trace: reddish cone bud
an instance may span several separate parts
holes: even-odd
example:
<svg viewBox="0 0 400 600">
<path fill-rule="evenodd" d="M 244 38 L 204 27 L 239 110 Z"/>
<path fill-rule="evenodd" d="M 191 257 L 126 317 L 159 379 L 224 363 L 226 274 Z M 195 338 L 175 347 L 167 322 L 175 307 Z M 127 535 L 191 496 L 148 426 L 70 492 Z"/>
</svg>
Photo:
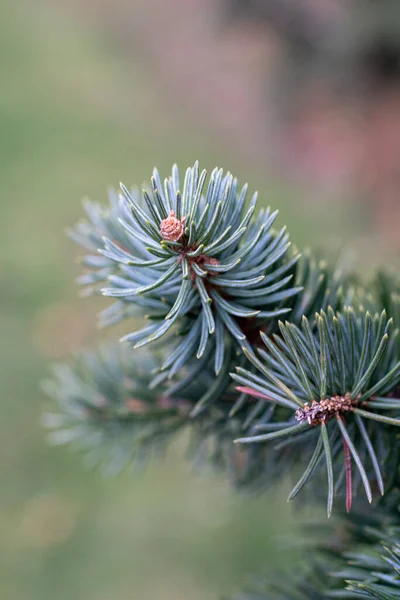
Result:
<svg viewBox="0 0 400 600">
<path fill-rule="evenodd" d="M 169 241 L 178 241 L 182 236 L 184 232 L 184 218 L 180 219 L 180 220 L 175 217 L 175 212 L 171 210 L 170 216 L 163 220 L 160 225 L 160 230 L 162 238 Z"/>
</svg>

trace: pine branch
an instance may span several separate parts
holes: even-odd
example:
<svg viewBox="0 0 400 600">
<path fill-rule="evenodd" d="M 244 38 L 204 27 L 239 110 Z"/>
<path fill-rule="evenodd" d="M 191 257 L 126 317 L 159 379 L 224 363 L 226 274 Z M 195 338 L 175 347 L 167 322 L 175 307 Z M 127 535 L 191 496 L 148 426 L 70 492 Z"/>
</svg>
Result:
<svg viewBox="0 0 400 600">
<path fill-rule="evenodd" d="M 237 488 L 258 489 L 261 484 L 260 466 L 265 476 L 263 483 L 270 482 L 273 474 L 258 451 L 238 448 L 232 441 L 249 426 L 259 410 L 256 403 L 236 391 L 227 371 L 221 380 L 215 378 L 213 370 L 204 368 L 200 377 L 192 377 L 193 373 L 189 365 L 187 374 L 183 371 L 177 383 L 152 386 L 153 372 L 159 369 L 159 358 L 143 350 L 135 351 L 125 345 L 117 344 L 78 354 L 70 364 L 58 364 L 53 367 L 53 376 L 43 383 L 43 387 L 47 394 L 56 401 L 57 409 L 44 415 L 44 423 L 51 431 L 49 438 L 54 445 L 72 443 L 85 454 L 85 463 L 91 467 L 100 466 L 107 475 L 114 475 L 130 465 L 143 465 L 153 457 L 162 455 L 171 440 L 184 429 L 189 430 L 191 438 L 187 456 L 194 466 L 203 468 L 208 466 L 223 472 Z M 196 407 L 208 397 L 209 403 L 199 411 Z"/>
<path fill-rule="evenodd" d="M 347 305 L 353 304 L 354 297 L 358 295 L 359 302 L 363 296 L 360 290 L 355 290 L 352 279 L 353 275 L 345 264 L 338 264 L 334 269 L 324 260 L 317 260 L 310 251 L 306 250 L 302 255 L 297 265 L 295 285 L 303 291 L 293 298 L 292 309 L 288 316 L 291 323 L 300 325 L 303 315 L 312 320 L 316 312 L 325 311 L 330 307 L 336 311 Z"/>
<path fill-rule="evenodd" d="M 238 444 L 250 444 L 285 438 L 289 440 L 300 439 L 311 432 L 314 448 L 310 461 L 299 483 L 290 494 L 290 498 L 295 496 L 320 466 L 323 458 L 326 464 L 329 484 L 328 499 L 328 515 L 330 515 L 334 493 L 334 475 L 340 483 L 342 473 L 347 474 L 347 504 L 350 508 L 353 489 L 349 452 L 356 468 L 355 472 L 363 484 L 368 500 L 372 501 L 372 485 L 377 485 L 382 494 L 385 457 L 381 450 L 390 448 L 388 439 L 397 436 L 392 426 L 399 426 L 400 400 L 391 395 L 400 381 L 400 364 L 398 360 L 396 340 L 397 331 L 392 332 L 392 320 L 387 318 L 385 312 L 372 316 L 368 313 L 357 313 L 351 308 L 345 308 L 340 314 L 330 310 L 317 314 L 315 323 L 310 323 L 304 316 L 301 328 L 289 323 L 280 323 L 281 336 L 276 335 L 271 338 L 261 334 L 267 350 L 259 350 L 260 360 L 255 354 L 244 349 L 245 354 L 262 375 L 257 375 L 241 367 L 231 376 L 239 384 L 264 395 L 266 402 L 280 407 L 279 419 L 274 422 L 274 431 L 260 432 L 267 424 L 259 422 L 257 433 L 237 440 Z"/>
<path fill-rule="evenodd" d="M 117 299 L 117 303 L 103 314 L 103 322 L 116 322 L 138 310 L 151 322 L 143 329 L 129 333 L 124 340 L 140 348 L 167 335 L 180 336 L 181 340 L 175 348 L 176 360 L 168 366 L 169 374 L 175 374 L 192 356 L 200 359 L 212 348 L 215 373 L 220 373 L 224 361 L 225 339 L 227 335 L 240 346 L 245 345 L 250 349 L 251 335 L 289 311 L 291 299 L 299 293 L 300 288 L 292 284 L 297 256 L 292 252 L 285 229 L 275 233 L 272 228 L 278 212 L 261 209 L 255 217 L 257 194 L 253 195 L 246 209 L 247 185 L 240 188 L 237 181 L 230 173 L 224 174 L 221 169 L 214 169 L 206 186 L 206 171 L 199 173 L 198 163 L 186 170 L 182 189 L 177 166 L 173 168 L 171 176 L 162 185 L 157 169 L 153 173 L 151 189 L 140 193 L 121 185 L 122 193 L 117 202 L 115 195 L 111 195 L 111 206 L 108 211 L 89 203 L 86 207 L 91 223 L 80 223 L 71 235 L 75 241 L 93 251 L 98 245 L 100 256 L 87 255 L 82 262 L 93 271 L 81 278 L 80 283 L 98 286 L 99 282 L 107 281 L 108 285 L 101 290 L 104 295 Z"/>
<path fill-rule="evenodd" d="M 69 235 L 89 252 L 81 261 L 88 271 L 78 279 L 89 293 L 100 293 L 117 300 L 100 315 L 101 324 L 110 325 L 133 315 L 147 317 L 148 325 L 123 337 L 125 344 L 82 353 L 69 365 L 58 365 L 44 387 L 57 404 L 57 411 L 44 417 L 54 443 L 73 442 L 84 451 L 89 465 L 101 465 L 109 475 L 142 463 L 157 453 L 164 452 L 171 439 L 185 428 L 192 435 L 188 454 L 194 465 L 218 467 L 240 489 L 250 490 L 273 486 L 285 476 L 301 474 L 288 499 L 308 490 L 314 504 L 328 481 L 327 508 L 330 517 L 335 495 L 344 491 L 348 512 L 360 487 L 370 503 L 375 493 L 387 490 L 384 516 L 374 515 L 375 527 L 358 511 L 345 524 L 350 533 L 340 544 L 312 541 L 306 550 L 307 563 L 289 571 L 259 578 L 236 600 L 293 600 L 366 597 L 390 599 L 399 598 L 400 538 L 398 499 L 400 400 L 400 283 L 396 274 L 380 273 L 369 287 L 344 268 L 333 268 L 306 252 L 302 257 L 290 246 L 285 228 L 276 233 L 272 227 L 278 213 L 262 209 L 255 215 L 256 193 L 247 205 L 247 184 L 241 189 L 231 174 L 215 168 L 209 177 L 195 165 L 185 173 L 182 190 L 176 165 L 163 185 L 155 169 L 150 188 L 140 193 L 121 186 L 122 195 L 111 194 L 108 209 L 86 201 L 85 206 L 89 220 L 78 224 Z M 151 353 L 138 349 L 155 341 Z M 278 321 L 283 314 L 289 321 Z"/>
<path fill-rule="evenodd" d="M 157 364 L 155 358 L 145 353 L 133 353 L 128 347 L 111 345 L 96 351 L 82 353 L 76 356 L 73 364 L 53 366 L 53 378 L 44 382 L 43 387 L 47 394 L 56 400 L 58 411 L 44 415 L 44 424 L 51 429 L 50 441 L 56 444 L 73 443 L 85 453 L 87 463 L 91 466 L 101 465 L 107 474 L 116 474 L 132 463 L 141 464 L 155 454 L 164 451 L 168 441 L 187 424 L 190 405 L 187 400 L 175 399 L 173 403 L 167 396 L 165 388 L 161 387 L 154 391 L 149 389 L 151 374 Z"/>
</svg>

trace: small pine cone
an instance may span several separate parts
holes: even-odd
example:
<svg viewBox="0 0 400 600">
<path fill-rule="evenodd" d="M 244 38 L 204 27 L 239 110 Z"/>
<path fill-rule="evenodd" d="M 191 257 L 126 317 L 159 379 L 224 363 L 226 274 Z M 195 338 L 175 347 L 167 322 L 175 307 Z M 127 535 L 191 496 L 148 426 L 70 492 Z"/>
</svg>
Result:
<svg viewBox="0 0 400 600">
<path fill-rule="evenodd" d="M 169 217 L 161 221 L 160 228 L 161 235 L 163 239 L 170 241 L 178 241 L 182 236 L 184 232 L 184 217 L 180 220 L 175 217 L 175 212 L 171 210 Z"/>
</svg>

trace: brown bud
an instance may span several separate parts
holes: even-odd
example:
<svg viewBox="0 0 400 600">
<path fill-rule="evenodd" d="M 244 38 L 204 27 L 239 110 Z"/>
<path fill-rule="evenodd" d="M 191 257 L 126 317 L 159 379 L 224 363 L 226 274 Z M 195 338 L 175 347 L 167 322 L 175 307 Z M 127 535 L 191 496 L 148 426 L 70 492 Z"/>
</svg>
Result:
<svg viewBox="0 0 400 600">
<path fill-rule="evenodd" d="M 184 217 L 180 220 L 175 217 L 175 212 L 171 210 L 169 217 L 161 221 L 160 228 L 160 232 L 163 239 L 170 241 L 178 241 L 182 236 L 184 232 Z"/>
</svg>

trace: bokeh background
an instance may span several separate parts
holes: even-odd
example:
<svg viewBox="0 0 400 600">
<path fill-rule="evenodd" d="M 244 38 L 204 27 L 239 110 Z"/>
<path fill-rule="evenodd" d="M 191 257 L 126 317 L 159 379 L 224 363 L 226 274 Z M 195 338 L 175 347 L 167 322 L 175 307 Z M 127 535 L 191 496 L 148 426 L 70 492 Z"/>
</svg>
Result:
<svg viewBox="0 0 400 600">
<path fill-rule="evenodd" d="M 48 404 L 39 386 L 49 363 L 97 340 L 96 301 L 78 298 L 76 250 L 63 233 L 81 214 L 81 197 L 103 200 L 110 185 L 139 183 L 148 179 L 155 164 L 165 175 L 175 161 L 184 167 L 199 159 L 202 167 L 224 166 L 261 191 L 261 202 L 280 209 L 280 224 L 286 223 L 296 245 L 317 247 L 328 257 L 344 247 L 352 251 L 356 265 L 366 272 L 385 260 L 395 264 L 399 245 L 400 129 L 399 80 L 400 66 L 398 1 L 365 2 L 266 0 L 43 0 L 0 1 L 0 29 L 0 245 L 0 597 L 9 600 L 137 600 L 211 600 L 235 588 L 250 573 L 283 559 L 276 552 L 276 533 L 281 537 L 296 527 L 299 517 L 286 506 L 284 493 L 276 489 L 256 498 L 234 497 L 226 481 L 209 473 L 195 476 L 182 458 L 183 440 L 164 460 L 136 478 L 128 474 L 112 481 L 83 469 L 80 457 L 68 449 L 48 447 L 39 417 Z"/>
</svg>

